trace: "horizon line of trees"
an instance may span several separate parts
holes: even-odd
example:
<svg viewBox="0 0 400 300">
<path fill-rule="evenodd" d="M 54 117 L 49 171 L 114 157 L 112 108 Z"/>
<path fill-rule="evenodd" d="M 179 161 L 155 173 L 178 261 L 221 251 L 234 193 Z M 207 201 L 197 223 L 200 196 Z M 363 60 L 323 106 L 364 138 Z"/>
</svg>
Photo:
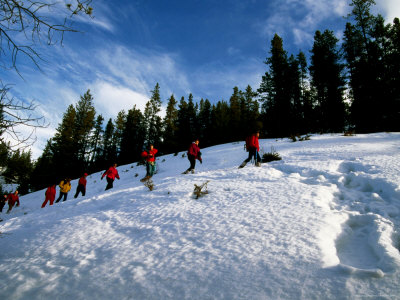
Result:
<svg viewBox="0 0 400 300">
<path fill-rule="evenodd" d="M 192 93 L 178 101 L 173 94 L 168 98 L 165 118 L 160 117 L 161 106 L 160 87 L 157 82 L 143 112 L 134 106 L 128 110 L 119 112 L 115 119 L 104 120 L 103 116 L 96 114 L 90 89 L 83 95 L 75 106 L 70 105 L 65 113 L 54 137 L 48 141 L 43 153 L 32 167 L 28 177 L 29 186 L 24 189 L 39 189 L 64 177 L 77 177 L 84 172 L 93 172 L 105 169 L 112 163 L 125 164 L 139 160 L 142 149 L 151 143 L 164 154 L 186 150 L 191 141 L 196 137 L 200 139 L 202 147 L 241 140 L 250 133 L 259 130 L 263 137 L 286 137 L 311 133 L 326 133 L 351 131 L 363 133 L 381 131 L 400 131 L 400 23 L 398 18 L 386 25 L 382 16 L 370 14 L 370 8 L 376 3 L 372 0 L 351 0 L 352 11 L 345 29 L 342 46 L 331 30 L 315 31 L 309 64 L 304 53 L 290 54 L 284 49 L 282 38 L 276 34 L 271 41 L 269 54 L 265 62 L 267 69 L 257 90 L 248 85 L 244 91 L 235 86 L 229 101 L 222 100 L 212 104 L 207 98 L 195 103 Z M 0 121 L 2 116 L 0 107 Z"/>
</svg>

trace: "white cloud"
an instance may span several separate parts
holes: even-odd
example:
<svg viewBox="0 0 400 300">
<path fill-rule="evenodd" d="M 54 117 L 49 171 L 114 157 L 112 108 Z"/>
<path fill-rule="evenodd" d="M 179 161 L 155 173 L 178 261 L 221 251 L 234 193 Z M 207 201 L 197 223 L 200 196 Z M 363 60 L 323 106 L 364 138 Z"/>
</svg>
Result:
<svg viewBox="0 0 400 300">
<path fill-rule="evenodd" d="M 386 21 L 392 23 L 395 17 L 400 18 L 400 1 L 398 0 L 377 0 L 376 2 L 378 7 L 377 7 L 380 13 L 384 16 Z"/>
<path fill-rule="evenodd" d="M 106 120 L 110 118 L 114 119 L 121 110 L 125 110 L 126 111 L 134 107 L 134 105 L 143 112 L 145 107 L 146 102 L 149 100 L 149 96 L 137 92 L 128 88 L 121 86 L 117 86 L 105 81 L 99 81 L 94 84 L 93 90 L 92 89 L 96 110 L 100 115 L 101 113 Z"/>
<path fill-rule="evenodd" d="M 107 74 L 107 79 L 111 84 L 124 86 L 129 89 L 143 95 L 148 95 L 158 81 L 160 85 L 162 94 L 164 95 L 164 99 L 174 92 L 189 91 L 190 87 L 186 73 L 182 70 L 177 62 L 179 58 L 177 55 L 159 52 L 152 50 L 135 50 L 120 46 L 115 46 L 100 51 L 96 54 L 99 63 L 103 67 L 97 70 L 97 77 L 101 79 Z"/>
<path fill-rule="evenodd" d="M 282 0 L 273 7 L 271 16 L 262 24 L 262 33 L 270 38 L 275 33 L 276 33 L 285 39 L 288 37 L 292 39 L 294 44 L 298 46 L 303 46 L 305 42 L 310 43 L 315 32 L 324 23 L 335 18 L 345 16 L 349 12 L 348 4 L 348 0 L 339 0 L 335 1 L 325 0 Z"/>
</svg>

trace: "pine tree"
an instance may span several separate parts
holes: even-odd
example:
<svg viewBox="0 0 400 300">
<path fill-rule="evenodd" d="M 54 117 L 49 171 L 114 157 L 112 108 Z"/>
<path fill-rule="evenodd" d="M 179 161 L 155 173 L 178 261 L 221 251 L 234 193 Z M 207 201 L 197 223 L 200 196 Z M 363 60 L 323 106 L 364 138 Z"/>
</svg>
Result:
<svg viewBox="0 0 400 300">
<path fill-rule="evenodd" d="M 114 130 L 112 138 L 112 147 L 115 151 L 114 156 L 114 162 L 120 162 L 116 159 L 119 157 L 121 149 L 121 144 L 124 130 L 125 130 L 126 121 L 127 119 L 127 115 L 124 110 L 123 110 L 118 113 L 116 118 L 114 121 L 115 127 L 114 125 Z"/>
<path fill-rule="evenodd" d="M 53 184 L 58 184 L 58 170 L 54 162 L 53 144 L 53 140 L 49 139 L 41 155 L 38 159 L 35 165 L 31 176 L 29 182 L 30 180 L 31 185 L 34 190 L 39 190 L 47 187 Z"/>
<path fill-rule="evenodd" d="M 114 124 L 111 118 L 110 118 L 106 125 L 103 137 L 103 148 L 101 157 L 98 164 L 103 169 L 108 167 L 112 164 L 116 162 L 117 156 L 117 151 L 116 146 L 113 139 L 114 133 Z"/>
<path fill-rule="evenodd" d="M 134 106 L 133 108 L 128 111 L 124 128 L 122 134 L 121 144 L 119 158 L 119 163 L 124 164 L 139 160 L 142 149 L 144 145 L 145 133 L 145 126 L 144 117 L 141 111 Z"/>
<path fill-rule="evenodd" d="M 190 143 L 191 141 L 190 120 L 189 116 L 188 115 L 188 104 L 182 96 L 178 106 L 177 127 L 177 134 L 178 148 L 179 150 L 186 149 Z"/>
<path fill-rule="evenodd" d="M 161 104 L 162 104 L 160 96 L 160 88 L 158 82 L 152 92 L 152 95 L 150 99 L 146 104 L 144 112 L 144 115 L 146 123 L 146 142 L 155 145 L 160 145 L 162 136 L 162 118 L 158 115 L 161 110 Z"/>
<path fill-rule="evenodd" d="M 56 130 L 56 133 L 52 141 L 51 149 L 54 157 L 52 161 L 54 165 L 53 167 L 57 169 L 57 173 L 56 174 L 58 179 L 65 177 L 70 177 L 76 170 L 77 155 L 76 151 L 76 147 L 74 137 L 74 132 L 76 121 L 76 109 L 71 104 L 64 115 L 61 123 Z"/>
<path fill-rule="evenodd" d="M 166 114 L 163 121 L 164 128 L 163 129 L 163 149 L 165 153 L 170 153 L 178 150 L 178 141 L 177 132 L 178 128 L 177 125 L 178 115 L 178 111 L 176 107 L 177 103 L 176 99 L 172 94 L 170 98 L 169 98 L 166 110 Z"/>
<path fill-rule="evenodd" d="M 197 125 L 197 110 L 195 104 L 194 105 L 193 95 L 190 93 L 188 98 L 187 115 L 189 123 L 189 138 L 192 140 L 196 139 L 198 134 Z"/>
<path fill-rule="evenodd" d="M 317 113 L 318 128 L 323 132 L 339 132 L 343 131 L 345 123 L 346 115 L 343 93 L 345 84 L 343 73 L 344 65 L 340 63 L 341 56 L 340 56 L 337 44 L 339 40 L 337 39 L 332 31 L 327 30 L 323 33 L 316 31 L 314 38 L 314 43 L 312 51 L 310 71 L 311 75 L 311 83 L 316 92 Z"/>
<path fill-rule="evenodd" d="M 241 138 L 245 137 L 249 134 L 254 133 L 254 131 L 258 131 L 262 129 L 262 125 L 259 119 L 259 105 L 258 101 L 254 99 L 257 95 L 257 93 L 253 91 L 250 85 L 248 85 L 245 91 L 241 100 L 242 104 L 242 121 L 243 127 L 241 133 Z"/>
<path fill-rule="evenodd" d="M 80 101 L 76 105 L 76 116 L 73 133 L 73 138 L 74 144 L 76 148 L 76 166 L 77 168 L 74 174 L 70 175 L 78 175 L 82 173 L 87 167 L 89 160 L 89 148 L 88 150 L 90 140 L 89 136 L 92 130 L 94 125 L 95 115 L 95 109 L 93 105 L 93 99 L 89 89 L 84 95 L 80 97 Z"/>
<path fill-rule="evenodd" d="M 228 137 L 230 141 L 242 140 L 241 131 L 242 133 L 243 124 L 241 124 L 242 115 L 241 106 L 241 100 L 243 97 L 242 92 L 237 88 L 239 87 L 234 87 L 232 96 L 230 98 L 230 103 L 229 126 L 229 131 L 225 133 Z"/>
<path fill-rule="evenodd" d="M 382 64 L 383 60 L 382 53 L 376 43 L 376 37 L 373 36 L 374 27 L 376 23 L 376 18 L 370 12 L 371 7 L 376 3 L 372 0 L 352 0 L 351 4 L 352 8 L 352 13 L 348 16 L 354 18 L 355 24 L 347 23 L 344 35 L 345 37 L 343 47 L 348 65 L 352 100 L 351 111 L 352 120 L 357 130 L 363 132 L 370 132 L 377 131 L 382 129 L 382 111 L 381 94 L 384 88 L 381 81 L 383 68 Z"/>
<path fill-rule="evenodd" d="M 33 170 L 33 164 L 31 158 L 31 151 L 26 152 L 22 151 L 18 150 L 12 152 L 10 156 L 7 161 L 7 166 L 5 172 L 1 175 L 4 176 L 6 183 L 19 184 L 18 189 L 21 194 L 25 194 L 29 192 L 30 188 L 29 179 Z"/>
<path fill-rule="evenodd" d="M 306 57 L 304 53 L 300 51 L 298 55 L 297 54 L 297 59 L 299 63 L 300 80 L 301 96 L 300 94 L 302 106 L 302 128 L 301 133 L 307 133 L 314 132 L 318 131 L 316 122 L 316 118 L 314 114 L 314 101 L 309 83 L 310 80 L 308 74 L 308 69 Z"/>
<path fill-rule="evenodd" d="M 90 137 L 90 147 L 91 151 L 90 156 L 90 170 L 93 171 L 98 170 L 98 167 L 96 166 L 96 162 L 100 159 L 102 150 L 102 139 L 104 132 L 103 127 L 103 123 L 104 119 L 102 115 L 98 115 L 96 119 L 92 133 Z"/>
<path fill-rule="evenodd" d="M 205 100 L 201 99 L 200 103 L 198 119 L 199 125 L 199 139 L 201 140 L 202 146 L 203 147 L 210 146 L 212 143 L 212 134 L 213 136 L 212 129 L 213 131 L 212 124 L 212 109 L 210 101 L 207 99 Z"/>
<path fill-rule="evenodd" d="M 229 142 L 229 137 L 227 134 L 229 131 L 230 109 L 228 103 L 224 101 L 218 101 L 216 105 L 213 105 L 212 116 L 212 126 L 213 130 L 212 141 L 213 144 L 219 144 Z"/>
<path fill-rule="evenodd" d="M 271 56 L 265 62 L 269 67 L 269 69 L 262 78 L 262 81 L 258 90 L 262 104 L 262 117 L 264 125 L 264 131 L 271 136 L 281 137 L 289 135 L 293 129 L 290 128 L 291 122 L 291 115 L 292 109 L 291 105 L 290 90 L 288 87 L 292 84 L 289 80 L 289 65 L 287 56 L 287 52 L 283 48 L 283 39 L 276 34 L 275 35 L 271 42 L 271 48 L 270 52 Z"/>
<path fill-rule="evenodd" d="M 384 130 L 393 131 L 400 131 L 400 124 L 398 121 L 400 117 L 400 23 L 399 18 L 395 18 L 392 24 L 385 25 L 382 17 L 378 16 L 373 35 L 377 38 L 378 43 L 383 50 L 384 56 L 383 64 L 384 69 L 382 73 L 382 82 L 384 85 L 384 89 L 382 92 L 383 96 L 381 97 L 384 103 L 384 107 L 382 108 L 383 118 L 382 122 Z"/>
</svg>

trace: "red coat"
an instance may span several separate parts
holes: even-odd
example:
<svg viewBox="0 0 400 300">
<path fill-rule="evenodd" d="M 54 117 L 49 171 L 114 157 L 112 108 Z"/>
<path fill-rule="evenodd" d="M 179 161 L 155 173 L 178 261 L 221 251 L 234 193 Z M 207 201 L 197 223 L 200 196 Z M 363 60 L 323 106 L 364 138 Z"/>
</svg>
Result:
<svg viewBox="0 0 400 300">
<path fill-rule="evenodd" d="M 116 178 L 120 179 L 119 176 L 117 169 L 115 167 L 111 166 L 106 172 L 104 172 L 101 178 L 104 178 L 102 177 L 107 176 L 109 178 L 114 180 Z"/>
<path fill-rule="evenodd" d="M 83 185 L 85 188 L 86 186 L 87 181 L 85 177 L 81 177 L 79 180 L 78 185 Z"/>
<path fill-rule="evenodd" d="M 257 136 L 256 135 L 252 135 L 246 138 L 246 149 L 249 150 L 251 148 L 256 148 L 258 152 L 259 150 L 259 141 Z"/>
<path fill-rule="evenodd" d="M 197 159 L 201 160 L 201 157 L 199 155 L 200 150 L 199 146 L 195 143 L 193 142 L 190 146 L 188 150 L 188 155 L 192 155 L 193 156 Z"/>
<path fill-rule="evenodd" d="M 154 162 L 155 160 L 155 156 L 158 151 L 157 149 L 153 148 L 154 149 L 147 151 L 149 152 L 143 151 L 141 155 L 141 156 L 146 159 L 147 162 Z"/>
<path fill-rule="evenodd" d="M 52 200 L 50 199 L 54 200 L 56 195 L 56 190 L 55 186 L 49 186 L 46 191 L 45 193 L 46 199 Z"/>
<path fill-rule="evenodd" d="M 9 194 L 6 201 L 8 201 L 10 207 L 13 207 L 15 203 L 16 202 L 17 202 L 17 206 L 21 205 L 20 204 L 19 200 L 19 196 L 14 194 Z"/>
</svg>

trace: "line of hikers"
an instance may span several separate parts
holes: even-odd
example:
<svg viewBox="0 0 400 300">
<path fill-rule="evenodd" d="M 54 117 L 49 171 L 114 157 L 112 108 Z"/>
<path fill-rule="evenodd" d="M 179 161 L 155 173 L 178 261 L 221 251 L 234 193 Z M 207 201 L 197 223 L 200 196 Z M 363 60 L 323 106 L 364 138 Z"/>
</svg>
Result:
<svg viewBox="0 0 400 300">
<path fill-rule="evenodd" d="M 248 157 L 238 168 L 242 168 L 254 158 L 256 167 L 261 165 L 261 159 L 259 153 L 259 132 L 255 132 L 255 133 L 247 137 L 245 147 L 249 153 Z M 146 176 L 139 181 L 143 182 L 149 180 L 154 175 L 156 168 L 155 157 L 158 152 L 151 143 L 148 150 L 144 150 L 141 154 L 141 156 L 146 162 Z M 202 165 L 202 159 L 199 144 L 199 139 L 195 139 L 189 147 L 187 154 L 187 156 L 191 166 L 181 174 L 194 173 L 196 162 L 197 159 Z M 101 180 L 106 177 L 107 184 L 105 190 L 113 188 L 113 183 L 115 179 L 120 179 L 118 172 L 116 163 L 115 163 L 105 171 L 101 176 Z M 0 213 L 8 200 L 9 208 L 7 214 L 11 211 L 15 203 L 17 203 L 17 207 L 20 205 L 18 193 L 17 189 L 13 194 L 5 195 L 0 200 Z M 60 192 L 59 196 L 55 202 L 59 203 L 63 197 L 63 201 L 67 200 L 68 193 L 71 189 L 71 178 L 66 178 L 59 183 Z M 53 206 L 56 195 L 56 184 L 52 184 L 47 189 L 45 193 L 45 199 L 41 207 L 44 208 L 48 202 Z M 74 198 L 77 198 L 80 192 L 84 197 L 86 193 L 86 186 L 87 182 L 86 178 L 89 174 L 85 173 L 79 179 L 78 184 Z"/>
</svg>

